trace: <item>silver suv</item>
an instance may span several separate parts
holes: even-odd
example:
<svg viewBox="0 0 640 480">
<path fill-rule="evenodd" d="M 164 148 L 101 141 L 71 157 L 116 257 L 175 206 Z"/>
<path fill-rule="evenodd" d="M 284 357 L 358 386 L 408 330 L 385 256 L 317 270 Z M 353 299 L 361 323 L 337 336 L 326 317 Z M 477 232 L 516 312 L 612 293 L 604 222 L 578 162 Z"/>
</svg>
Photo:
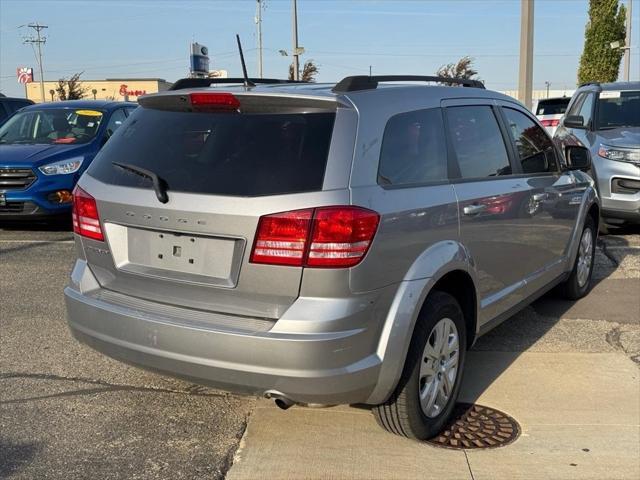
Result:
<svg viewBox="0 0 640 480">
<path fill-rule="evenodd" d="M 582 85 L 574 94 L 554 138 L 561 148 L 568 145 L 580 145 L 589 149 L 594 163 L 589 173 L 595 180 L 602 204 L 602 216 L 607 225 L 618 226 L 628 223 L 640 225 L 640 82 L 621 82 L 607 84 L 591 83 Z"/>
<path fill-rule="evenodd" d="M 414 82 L 444 82 L 440 77 L 391 76 L 387 77 L 348 77 L 335 85 L 267 83 L 247 87 L 206 80 L 180 80 L 171 91 L 145 97 L 80 179 L 75 195 L 73 218 L 78 257 L 65 292 L 69 326 L 77 339 L 116 359 L 231 391 L 266 396 L 283 408 L 296 404 L 369 404 L 382 427 L 392 432 L 417 439 L 431 438 L 445 425 L 458 395 L 467 351 L 480 336 L 556 285 L 572 300 L 589 291 L 599 213 L 598 197 L 591 178 L 580 170 L 589 168 L 589 151 L 579 146 L 560 153 L 534 116 L 516 101 L 468 80 L 457 86 L 427 85 Z"/>
</svg>

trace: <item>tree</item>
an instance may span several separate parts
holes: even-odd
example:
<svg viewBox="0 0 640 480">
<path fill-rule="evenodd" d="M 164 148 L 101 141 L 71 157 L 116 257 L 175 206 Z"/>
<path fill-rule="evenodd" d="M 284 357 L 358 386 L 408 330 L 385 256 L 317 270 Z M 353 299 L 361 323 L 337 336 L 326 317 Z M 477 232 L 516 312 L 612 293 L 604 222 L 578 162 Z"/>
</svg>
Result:
<svg viewBox="0 0 640 480">
<path fill-rule="evenodd" d="M 317 66 L 312 59 L 308 61 L 306 63 L 305 61 L 300 79 L 301 80 L 307 82 L 315 82 L 315 76 L 318 74 L 319 70 Z M 290 64 L 289 69 L 289 74 L 288 79 L 293 81 L 294 77 L 294 68 L 293 64 Z"/>
<path fill-rule="evenodd" d="M 471 79 L 479 73 L 473 67 L 473 58 L 469 56 L 463 56 L 458 62 L 446 64 L 441 66 L 436 73 L 437 76 L 446 78 L 467 79 Z M 477 77 L 476 80 L 480 80 Z"/>
<path fill-rule="evenodd" d="M 73 75 L 67 79 L 63 77 L 58 80 L 58 84 L 55 90 L 59 100 L 76 100 L 84 98 L 88 90 L 86 87 L 83 87 L 80 79 L 82 72 Z"/>
<path fill-rule="evenodd" d="M 625 22 L 626 10 L 624 5 L 620 5 L 618 0 L 590 0 L 589 7 L 589 18 L 585 31 L 585 41 L 578 72 L 578 84 L 589 82 L 613 82 L 617 80 L 620 64 L 623 54 L 623 50 L 619 48 L 611 48 L 610 44 L 618 40 L 623 46 L 625 37 Z"/>
</svg>

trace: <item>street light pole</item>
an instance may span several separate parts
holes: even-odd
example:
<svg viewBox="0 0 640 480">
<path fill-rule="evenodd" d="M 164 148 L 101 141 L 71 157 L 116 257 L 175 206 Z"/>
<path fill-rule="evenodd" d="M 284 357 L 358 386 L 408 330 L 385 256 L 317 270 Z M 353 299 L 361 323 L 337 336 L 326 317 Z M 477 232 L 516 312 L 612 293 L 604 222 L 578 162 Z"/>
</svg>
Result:
<svg viewBox="0 0 640 480">
<path fill-rule="evenodd" d="M 521 22 L 520 43 L 519 66 L 518 99 L 530 110 L 532 106 L 532 91 L 533 69 L 533 44 L 534 22 L 534 0 L 521 0 Z"/>
<path fill-rule="evenodd" d="M 258 34 L 258 74 L 259 78 L 263 78 L 263 54 L 262 31 L 262 0 L 257 0 L 257 8 L 256 19 Z"/>
<path fill-rule="evenodd" d="M 632 34 L 631 36 L 632 23 L 631 21 L 632 15 L 632 0 L 627 0 L 626 25 L 626 36 L 625 40 L 624 61 L 624 80 L 629 83 L 630 79 L 630 71 L 631 49 Z"/>
<path fill-rule="evenodd" d="M 549 98 L 549 91 L 551 83 L 549 81 L 545 81 L 546 89 L 546 98 Z"/>
<path fill-rule="evenodd" d="M 299 53 L 298 40 L 297 17 L 297 0 L 292 0 L 292 12 L 293 46 L 293 66 L 294 80 L 299 81 Z"/>
</svg>

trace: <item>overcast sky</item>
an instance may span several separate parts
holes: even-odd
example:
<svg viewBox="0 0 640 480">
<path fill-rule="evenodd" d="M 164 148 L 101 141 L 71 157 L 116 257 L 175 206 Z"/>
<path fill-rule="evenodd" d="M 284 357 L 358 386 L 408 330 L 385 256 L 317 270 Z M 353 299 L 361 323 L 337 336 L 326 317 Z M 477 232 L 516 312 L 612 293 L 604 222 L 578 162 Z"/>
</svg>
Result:
<svg viewBox="0 0 640 480">
<path fill-rule="evenodd" d="M 235 48 L 235 32 L 241 35 L 251 76 L 257 74 L 256 0 L 189 0 L 0 0 L 0 90 L 7 95 L 24 96 L 23 87 L 16 82 L 16 67 L 29 65 L 37 73 L 35 57 L 31 46 L 22 43 L 22 38 L 32 31 L 19 25 L 37 21 L 48 26 L 44 56 L 45 80 L 53 80 L 82 71 L 85 79 L 157 77 L 173 81 L 188 74 L 188 43 L 193 39 L 209 47 L 212 69 L 227 69 L 231 75 L 240 75 L 240 64 Z M 368 74 L 370 64 L 375 74 L 433 74 L 439 66 L 467 55 L 473 56 L 480 76 L 490 88 L 500 90 L 515 89 L 517 84 L 519 37 L 520 0 L 468 0 L 360 1 L 298 0 L 299 44 L 307 50 L 301 60 L 313 59 L 319 66 L 318 81 L 334 81 L 351 74 Z M 583 44 L 588 0 L 535 0 L 535 33 L 534 88 L 543 90 L 545 81 L 550 81 L 553 89 L 571 88 L 575 85 L 577 67 Z M 264 76 L 286 77 L 290 57 L 282 57 L 277 50 L 291 50 L 291 0 L 264 0 L 263 20 Z M 632 79 L 639 79 L 640 2 L 636 2 L 633 38 Z"/>
</svg>

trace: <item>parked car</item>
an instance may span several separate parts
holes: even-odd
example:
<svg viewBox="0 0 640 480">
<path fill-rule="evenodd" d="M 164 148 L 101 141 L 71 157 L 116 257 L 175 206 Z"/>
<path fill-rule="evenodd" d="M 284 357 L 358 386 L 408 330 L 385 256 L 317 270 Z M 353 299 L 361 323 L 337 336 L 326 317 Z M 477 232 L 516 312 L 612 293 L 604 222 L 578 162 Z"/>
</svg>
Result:
<svg viewBox="0 0 640 480">
<path fill-rule="evenodd" d="M 561 148 L 568 145 L 579 145 L 590 149 L 593 161 L 590 173 L 595 180 L 602 203 L 602 215 L 606 224 L 610 226 L 620 226 L 626 224 L 640 224 L 640 82 L 622 82 L 605 84 L 593 83 L 582 85 L 573 96 L 566 115 L 556 133 L 554 139 Z"/>
<path fill-rule="evenodd" d="M 539 100 L 536 107 L 536 115 L 540 122 L 551 136 L 553 136 L 559 124 L 560 120 L 564 114 L 570 101 L 570 97 L 558 97 L 556 98 L 548 98 Z"/>
<path fill-rule="evenodd" d="M 28 99 L 20 98 L 12 98 L 4 96 L 0 94 L 0 126 L 6 122 L 10 116 L 20 109 L 26 106 L 34 104 L 34 102 Z"/>
<path fill-rule="evenodd" d="M 0 129 L 0 220 L 44 218 L 54 215 L 71 215 L 72 190 L 80 176 L 90 164 L 96 154 L 136 107 L 135 103 L 78 100 L 40 104 L 25 107 L 10 118 Z"/>
<path fill-rule="evenodd" d="M 99 154 L 75 188 L 73 217 L 78 256 L 65 292 L 69 328 L 78 340 L 122 361 L 224 389 L 269 397 L 284 409 L 294 404 L 369 404 L 382 428 L 417 440 L 434 436 L 449 418 L 459 393 L 466 352 L 480 336 L 556 285 L 568 298 L 577 299 L 589 292 L 599 214 L 599 200 L 591 178 L 581 170 L 589 167 L 589 152 L 581 146 L 567 147 L 567 164 L 533 114 L 512 98 L 485 89 L 478 81 L 460 80 L 463 87 L 397 83 L 405 80 L 453 83 L 440 77 L 347 77 L 337 84 L 259 84 L 251 88 L 203 78 L 176 83 L 170 91 L 142 97 L 138 109 Z M 567 199 L 562 215 L 551 215 L 560 196 Z"/>
</svg>

